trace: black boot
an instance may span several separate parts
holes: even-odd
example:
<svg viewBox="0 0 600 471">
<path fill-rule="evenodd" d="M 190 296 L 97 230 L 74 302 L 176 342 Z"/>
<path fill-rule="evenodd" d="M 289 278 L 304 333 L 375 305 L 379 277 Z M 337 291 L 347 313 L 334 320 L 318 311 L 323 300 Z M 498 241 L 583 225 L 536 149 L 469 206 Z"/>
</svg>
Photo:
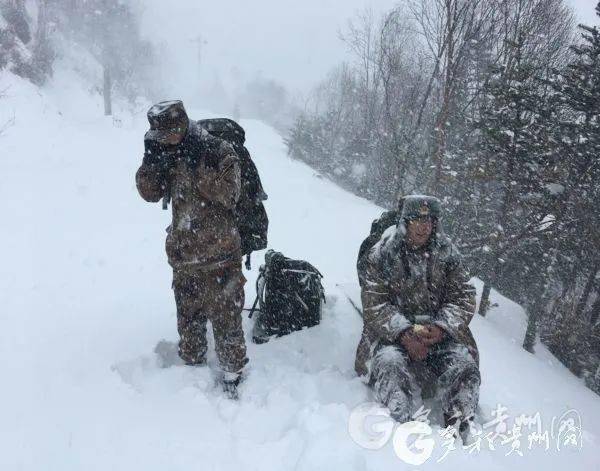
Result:
<svg viewBox="0 0 600 471">
<path fill-rule="evenodd" d="M 223 390 L 227 398 L 234 400 L 236 400 L 239 398 L 238 387 L 241 381 L 241 375 L 237 375 L 234 379 L 233 377 L 229 378 L 227 377 L 228 375 L 226 374 L 222 381 Z"/>
</svg>

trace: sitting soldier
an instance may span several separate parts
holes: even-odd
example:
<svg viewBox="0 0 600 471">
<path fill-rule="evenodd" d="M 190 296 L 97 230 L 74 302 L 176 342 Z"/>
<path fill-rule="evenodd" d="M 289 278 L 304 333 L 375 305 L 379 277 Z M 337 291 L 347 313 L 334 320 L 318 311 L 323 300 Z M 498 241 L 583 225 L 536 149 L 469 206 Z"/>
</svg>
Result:
<svg viewBox="0 0 600 471">
<path fill-rule="evenodd" d="M 442 230 L 440 221 L 441 205 L 438 199 L 427 196 L 406 196 L 397 223 L 386 231 L 359 263 L 359 277 L 361 281 L 364 326 L 356 357 L 355 368 L 358 374 L 365 377 L 373 389 L 376 399 L 389 408 L 391 416 L 399 422 L 408 422 L 415 411 L 415 389 L 424 372 L 435 379 L 435 384 L 444 414 L 445 426 L 450 427 L 465 440 L 478 403 L 480 379 L 477 348 L 468 326 L 475 310 L 475 290 L 463 268 L 460 255 Z"/>
</svg>

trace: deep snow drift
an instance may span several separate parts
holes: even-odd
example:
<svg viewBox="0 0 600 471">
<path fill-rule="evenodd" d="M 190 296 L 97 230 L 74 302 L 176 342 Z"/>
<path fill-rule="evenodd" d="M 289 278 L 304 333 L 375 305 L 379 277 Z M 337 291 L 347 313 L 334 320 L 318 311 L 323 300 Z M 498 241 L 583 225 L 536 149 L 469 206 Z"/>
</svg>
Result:
<svg viewBox="0 0 600 471">
<path fill-rule="evenodd" d="M 175 309 L 163 241 L 170 214 L 138 198 L 133 176 L 142 158 L 145 108 L 132 115 L 122 110 L 117 119 L 102 117 L 99 100 L 79 89 L 69 77 L 57 76 L 54 85 L 41 91 L 7 74 L 0 79 L 0 90 L 10 85 L 9 96 L 0 102 L 0 124 L 15 114 L 15 123 L 0 139 L 0 199 L 3 203 L 0 275 L 1 415 L 0 468 L 6 470 L 81 469 L 206 470 L 384 470 L 407 466 L 395 455 L 391 441 L 380 450 L 367 450 L 353 442 L 347 430 L 351 410 L 369 400 L 368 390 L 353 374 L 354 353 L 362 322 L 342 293 L 359 298 L 354 266 L 357 248 L 381 209 L 340 189 L 308 167 L 288 158 L 281 137 L 272 129 L 257 121 L 242 121 L 268 196 L 267 207 L 271 221 L 270 246 L 290 256 L 307 259 L 323 272 L 328 303 L 320 326 L 257 346 L 249 343 L 250 369 L 238 402 L 226 400 L 215 383 L 215 359 L 212 353 L 209 368 L 159 368 L 153 350 L 159 339 L 176 340 Z M 520 307 L 496 294 L 496 306 L 485 319 L 475 318 L 472 327 L 480 348 L 482 373 L 481 410 L 487 420 L 498 403 L 507 407 L 509 427 L 517 415 L 539 413 L 544 430 L 550 430 L 552 418 L 575 408 L 583 423 L 582 447 L 556 451 L 555 439 L 550 438 L 550 451 L 536 445 L 529 451 L 526 430 L 520 440 L 521 456 L 507 444 L 469 454 L 459 448 L 437 463 L 446 451 L 434 422 L 435 449 L 423 469 L 600 469 L 600 401 L 539 345 L 535 357 L 520 349 L 526 323 Z M 248 277 L 246 305 L 254 299 L 254 283 L 261 254 L 257 254 Z M 249 341 L 252 322 L 245 318 L 244 327 Z M 194 119 L 206 116 L 189 109 Z"/>
</svg>

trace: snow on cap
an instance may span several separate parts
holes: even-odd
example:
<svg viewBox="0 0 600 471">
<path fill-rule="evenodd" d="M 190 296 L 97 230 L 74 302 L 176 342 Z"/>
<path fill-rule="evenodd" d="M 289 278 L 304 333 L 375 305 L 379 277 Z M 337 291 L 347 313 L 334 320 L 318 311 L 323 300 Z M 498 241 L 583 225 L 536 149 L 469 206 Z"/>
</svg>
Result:
<svg viewBox="0 0 600 471">
<path fill-rule="evenodd" d="M 435 197 L 426 195 L 408 195 L 403 198 L 403 201 L 401 217 L 406 220 L 422 218 L 428 218 L 439 219 L 441 212 L 441 203 L 439 199 Z"/>
<path fill-rule="evenodd" d="M 161 102 L 154 105 L 148 111 L 147 116 L 152 130 L 175 128 L 182 126 L 187 126 L 188 120 L 187 114 L 181 100 L 170 100 Z"/>
<path fill-rule="evenodd" d="M 172 100 L 158 103 L 152 106 L 147 113 L 148 120 L 150 124 L 150 130 L 145 134 L 145 139 L 150 140 L 163 141 L 172 131 L 183 132 L 188 129 L 189 120 L 181 100 Z"/>
</svg>

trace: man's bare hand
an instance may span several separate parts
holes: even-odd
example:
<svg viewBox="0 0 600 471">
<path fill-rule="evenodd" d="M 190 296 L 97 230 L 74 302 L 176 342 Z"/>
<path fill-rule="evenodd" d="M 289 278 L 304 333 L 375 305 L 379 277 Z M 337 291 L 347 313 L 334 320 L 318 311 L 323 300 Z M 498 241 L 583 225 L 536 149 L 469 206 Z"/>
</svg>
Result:
<svg viewBox="0 0 600 471">
<path fill-rule="evenodd" d="M 442 341 L 444 337 L 444 332 L 441 328 L 436 325 L 432 324 L 425 324 L 413 327 L 414 334 L 417 335 L 421 342 L 428 346 L 434 345 Z"/>
<path fill-rule="evenodd" d="M 428 346 L 420 339 L 419 335 L 416 334 L 412 328 L 404 332 L 401 337 L 400 340 L 401 345 L 403 346 L 412 360 L 420 361 L 425 359 L 428 353 Z"/>
</svg>

